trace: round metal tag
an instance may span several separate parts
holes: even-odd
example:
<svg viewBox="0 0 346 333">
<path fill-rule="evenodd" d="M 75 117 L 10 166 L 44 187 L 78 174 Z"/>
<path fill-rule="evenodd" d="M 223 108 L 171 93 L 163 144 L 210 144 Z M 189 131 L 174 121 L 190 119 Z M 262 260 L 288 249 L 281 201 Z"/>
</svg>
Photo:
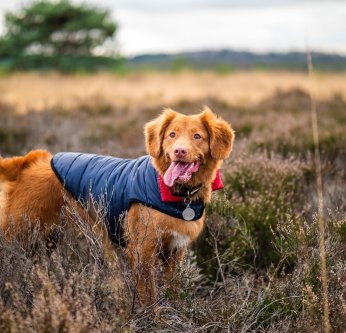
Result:
<svg viewBox="0 0 346 333">
<path fill-rule="evenodd" d="M 189 207 L 188 207 L 183 210 L 182 215 L 184 219 L 185 220 L 189 221 L 193 220 L 194 216 L 195 218 L 195 214 L 194 210 Z"/>
</svg>

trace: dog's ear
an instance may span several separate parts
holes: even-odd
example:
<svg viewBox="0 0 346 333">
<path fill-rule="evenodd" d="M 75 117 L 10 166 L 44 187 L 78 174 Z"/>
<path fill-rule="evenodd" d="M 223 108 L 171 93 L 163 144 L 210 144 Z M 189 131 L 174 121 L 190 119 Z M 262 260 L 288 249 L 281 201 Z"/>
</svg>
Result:
<svg viewBox="0 0 346 333">
<path fill-rule="evenodd" d="M 233 143 L 234 137 L 234 132 L 231 127 L 227 122 L 222 119 L 218 117 L 206 106 L 200 116 L 202 121 L 206 128 L 209 134 L 210 145 L 210 149 L 211 157 L 215 160 L 223 160 L 229 156 L 232 150 Z"/>
<path fill-rule="evenodd" d="M 177 113 L 171 109 L 165 109 L 161 115 L 155 119 L 146 124 L 145 129 L 145 133 L 146 145 L 147 151 L 152 157 L 157 158 L 161 155 L 162 149 L 162 143 L 165 132 L 166 129 L 173 119 L 176 117 Z"/>
</svg>

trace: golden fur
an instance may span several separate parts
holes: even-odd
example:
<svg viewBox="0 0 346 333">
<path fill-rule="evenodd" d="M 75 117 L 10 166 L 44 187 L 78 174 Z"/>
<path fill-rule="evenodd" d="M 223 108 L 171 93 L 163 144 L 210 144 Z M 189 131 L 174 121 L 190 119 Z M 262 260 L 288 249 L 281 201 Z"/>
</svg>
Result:
<svg viewBox="0 0 346 333">
<path fill-rule="evenodd" d="M 145 127 L 146 144 L 148 153 L 152 156 L 154 166 L 162 176 L 175 158 L 174 151 L 182 146 L 186 151 L 186 155 L 180 160 L 189 163 L 199 160 L 201 164 L 199 169 L 185 185 L 188 186 L 203 185 L 201 189 L 192 199 L 201 199 L 207 203 L 211 198 L 211 184 L 222 162 L 231 152 L 234 134 L 228 123 L 218 117 L 207 108 L 201 114 L 188 116 L 176 112 L 170 109 L 165 110 L 160 116 L 148 123 Z M 35 150 L 23 157 L 0 158 L 0 225 L 8 237 L 12 237 L 15 233 L 27 227 L 27 221 L 40 221 L 40 227 L 43 235 L 47 237 L 50 226 L 58 221 L 59 213 L 66 202 L 63 187 L 51 169 L 50 162 L 52 156 L 49 152 L 42 150 Z M 164 214 L 153 209 L 145 207 L 139 204 L 132 204 L 128 214 L 126 234 L 128 244 L 127 251 L 132 267 L 133 274 L 136 275 L 138 297 L 142 305 L 150 305 L 156 300 L 156 292 L 154 274 L 158 258 L 163 259 L 163 265 L 166 277 L 171 279 L 176 268 L 182 262 L 187 246 L 198 237 L 202 230 L 205 216 L 196 221 L 187 222 Z M 193 135 L 197 133 L 201 136 L 196 139 Z M 170 136 L 172 132 L 176 133 L 174 139 Z M 8 228 L 11 222 L 14 227 Z"/>
</svg>

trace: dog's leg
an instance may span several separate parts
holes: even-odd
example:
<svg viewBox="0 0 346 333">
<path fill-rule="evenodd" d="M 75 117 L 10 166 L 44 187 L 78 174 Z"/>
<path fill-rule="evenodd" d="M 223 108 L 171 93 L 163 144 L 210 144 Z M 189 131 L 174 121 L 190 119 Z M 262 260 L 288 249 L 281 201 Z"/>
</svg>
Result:
<svg viewBox="0 0 346 333">
<path fill-rule="evenodd" d="M 183 260 L 185 256 L 186 252 L 186 248 L 184 247 L 185 248 L 180 248 L 173 251 L 168 257 L 169 258 L 165 258 L 164 265 L 164 273 L 167 278 L 173 277 L 174 274 L 181 268 Z"/>
<path fill-rule="evenodd" d="M 166 285 L 170 286 L 171 287 L 173 292 L 178 292 L 179 290 L 179 270 L 181 269 L 184 258 L 186 253 L 186 249 L 185 247 L 181 247 L 173 250 L 169 253 L 170 254 L 165 256 L 163 263 L 164 270 L 163 272 L 164 278 Z"/>
<path fill-rule="evenodd" d="M 158 238 L 150 219 L 148 217 L 144 218 L 139 206 L 140 205 L 134 205 L 132 206 L 128 216 L 127 241 L 128 242 L 127 251 L 128 257 L 131 264 L 133 278 L 135 285 L 138 298 L 143 309 L 145 306 L 149 306 L 155 303 L 157 295 L 156 293 L 155 272 L 157 266 L 157 262 L 159 249 L 158 242 Z"/>
<path fill-rule="evenodd" d="M 157 256 L 155 249 L 148 244 L 148 242 L 144 242 L 142 245 L 128 248 L 129 252 L 128 253 L 132 268 L 132 272 L 138 297 L 141 305 L 143 307 L 152 305 L 156 300 L 157 295 L 156 294 L 155 281 L 154 274 L 156 263 L 155 257 Z"/>
</svg>

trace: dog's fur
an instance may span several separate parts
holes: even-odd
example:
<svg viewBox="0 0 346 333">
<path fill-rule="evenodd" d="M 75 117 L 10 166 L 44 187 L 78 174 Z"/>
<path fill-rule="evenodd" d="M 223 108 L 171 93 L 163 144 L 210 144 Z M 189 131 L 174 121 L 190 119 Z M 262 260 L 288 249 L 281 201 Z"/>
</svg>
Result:
<svg viewBox="0 0 346 333">
<path fill-rule="evenodd" d="M 190 187 L 202 184 L 202 188 L 193 196 L 193 200 L 201 199 L 207 204 L 211 198 L 211 185 L 222 162 L 231 153 L 234 136 L 233 131 L 228 123 L 218 117 L 207 108 L 203 112 L 197 115 L 186 116 L 169 109 L 165 110 L 160 116 L 145 126 L 145 131 L 147 151 L 152 157 L 153 164 L 159 174 L 164 175 L 171 162 L 177 160 L 175 150 L 181 148 L 185 149 L 187 154 L 178 160 L 190 163 L 197 160 L 201 162 L 200 168 L 185 185 Z M 28 226 L 27 221 L 40 221 L 40 229 L 43 236 L 47 236 L 52 224 L 57 223 L 59 214 L 66 200 L 63 187 L 51 168 L 50 161 L 52 156 L 49 152 L 42 150 L 32 151 L 24 157 L 0 158 L 0 224 L 6 235 L 10 238 Z M 187 246 L 198 237 L 203 228 L 205 216 L 195 221 L 186 221 L 169 216 L 150 208 L 135 203 L 131 205 L 128 215 L 126 232 L 127 240 L 127 249 L 133 272 L 138 275 L 137 288 L 139 299 L 142 305 L 150 305 L 155 301 L 156 293 L 154 278 L 154 273 L 158 258 L 163 258 L 164 269 L 167 276 L 172 276 L 176 268 L 182 262 Z M 169 135 L 175 131 L 174 139 Z M 9 224 L 13 223 L 14 227 L 9 228 Z M 201 138 L 194 136 L 197 132 Z"/>
</svg>

